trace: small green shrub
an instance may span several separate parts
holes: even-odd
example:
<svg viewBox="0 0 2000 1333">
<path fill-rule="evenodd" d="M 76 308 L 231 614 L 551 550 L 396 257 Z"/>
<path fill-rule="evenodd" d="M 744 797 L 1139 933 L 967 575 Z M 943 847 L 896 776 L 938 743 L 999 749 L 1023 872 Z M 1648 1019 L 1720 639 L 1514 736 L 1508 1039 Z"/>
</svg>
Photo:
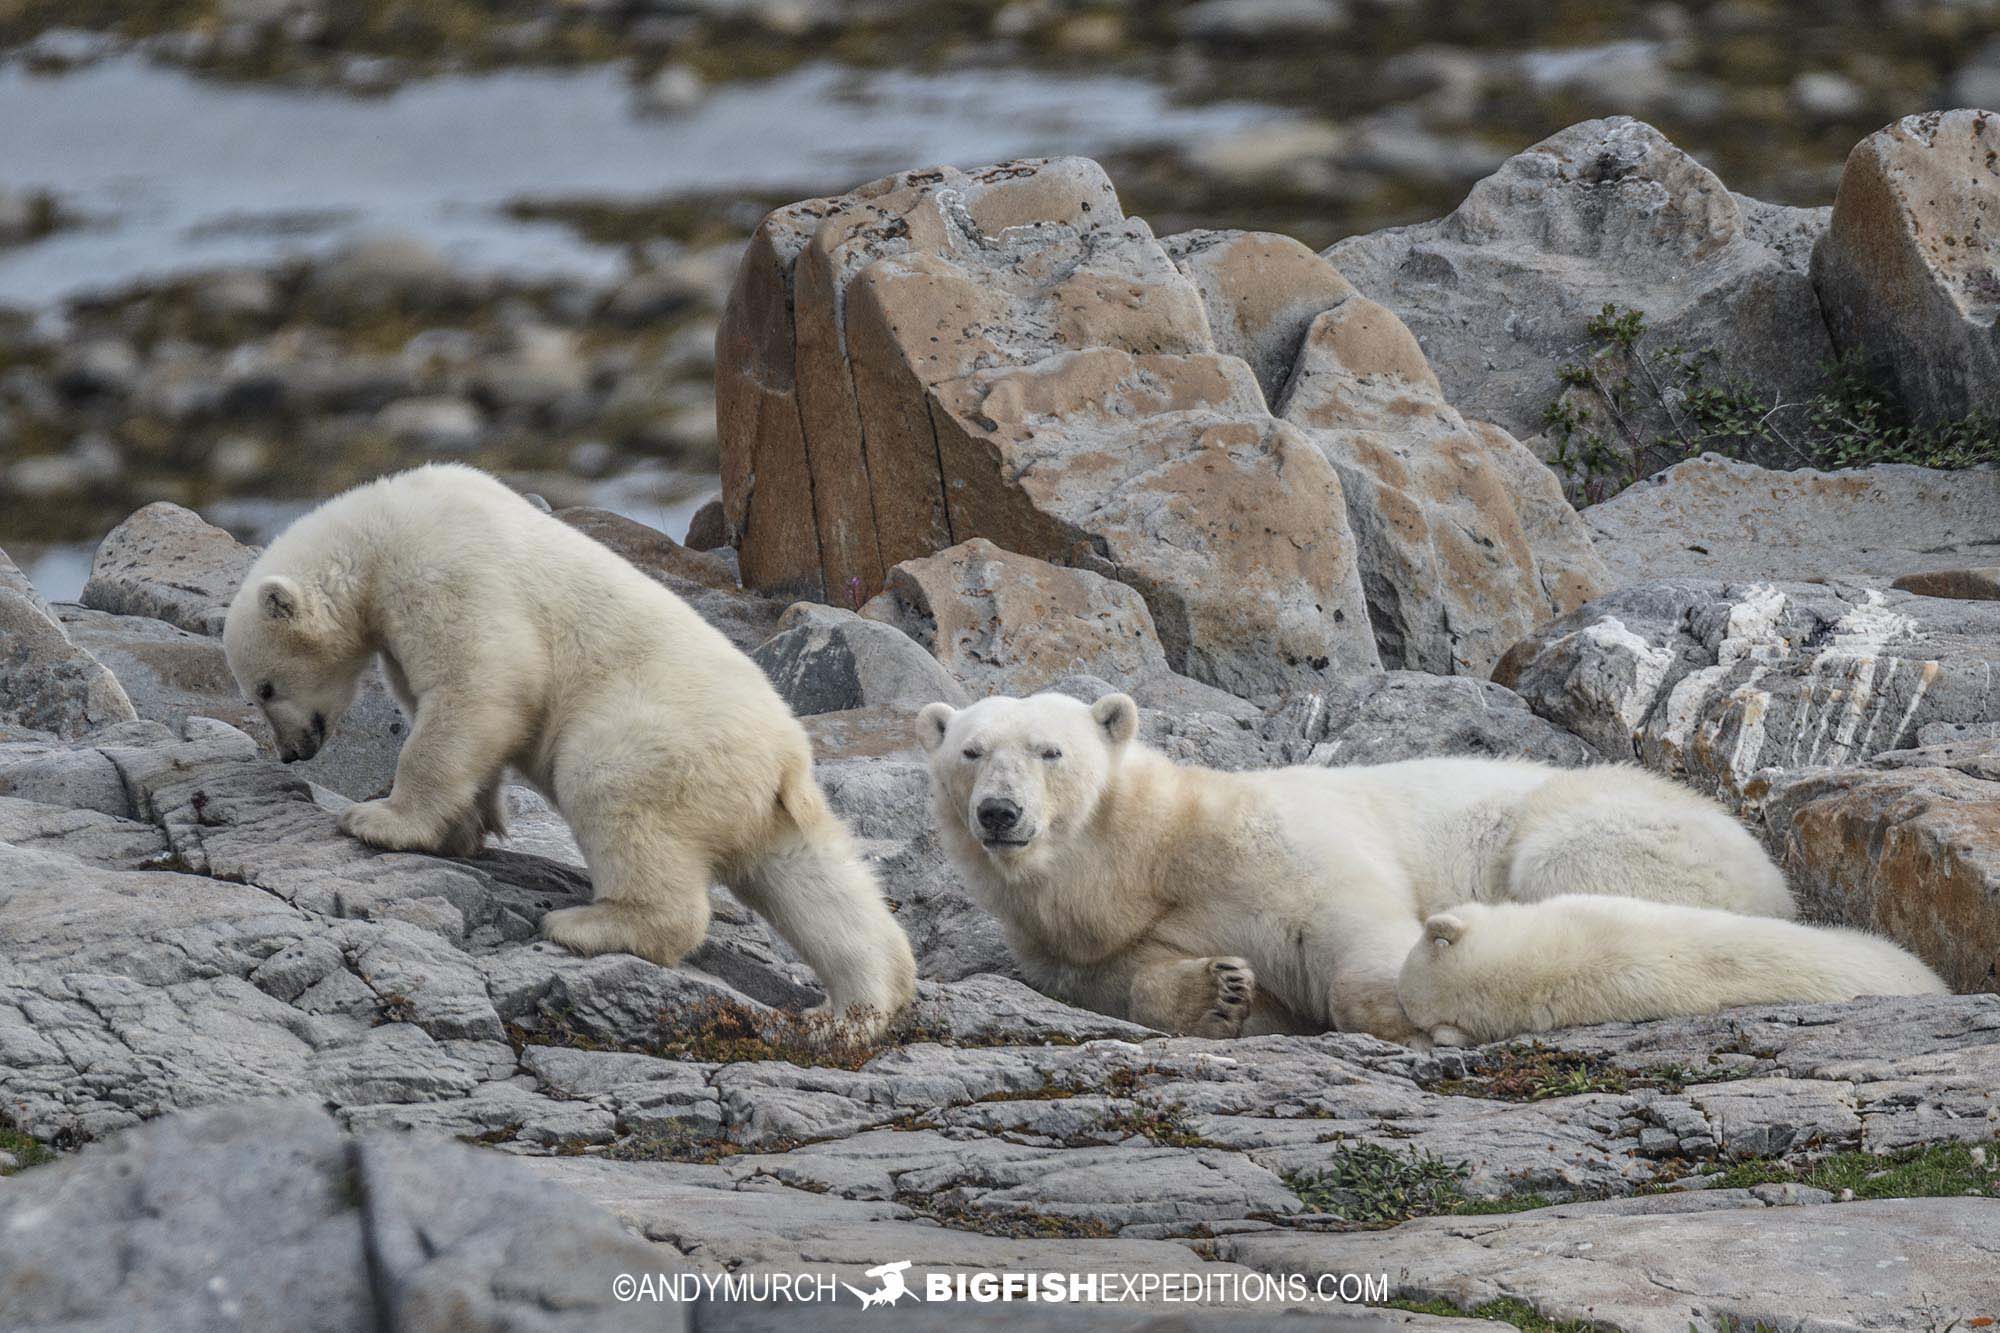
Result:
<svg viewBox="0 0 2000 1333">
<path fill-rule="evenodd" d="M 2000 461 L 2000 420 L 1983 413 L 1936 425 L 1918 425 L 1857 357 L 1845 357 L 1826 368 L 1826 385 L 1812 396 L 1792 401 L 1771 398 L 1741 377 L 1730 374 L 1715 349 L 1650 343 L 1643 312 L 1608 304 L 1585 324 L 1589 340 L 1577 360 L 1556 367 L 1564 390 L 1544 411 L 1543 424 L 1553 449 L 1551 459 L 1577 503 L 1594 503 L 1660 466 L 1708 452 L 1829 469 L 1898 461 L 1939 468 L 1964 468 Z"/>
<path fill-rule="evenodd" d="M 1461 1182 L 1469 1170 L 1465 1163 L 1447 1163 L 1432 1153 L 1413 1148 L 1400 1152 L 1365 1142 L 1344 1147 L 1327 1169 L 1294 1173 L 1285 1179 L 1309 1210 L 1337 1214 L 1348 1222 L 1366 1225 L 1392 1225 L 1414 1217 L 1451 1213 L 1465 1203 Z"/>
</svg>

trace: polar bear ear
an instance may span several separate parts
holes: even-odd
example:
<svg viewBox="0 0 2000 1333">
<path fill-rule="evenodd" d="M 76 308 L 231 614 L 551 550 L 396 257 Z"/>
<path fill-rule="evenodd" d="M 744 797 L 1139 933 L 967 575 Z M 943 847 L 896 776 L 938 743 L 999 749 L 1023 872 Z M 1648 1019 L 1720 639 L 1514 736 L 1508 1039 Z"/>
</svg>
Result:
<svg viewBox="0 0 2000 1333">
<path fill-rule="evenodd" d="M 948 727 L 957 710 L 947 703 L 939 701 L 928 704 L 920 712 L 915 720 L 915 727 L 920 744 L 926 752 L 936 752 L 941 745 Z"/>
<path fill-rule="evenodd" d="M 264 578 L 258 585 L 257 602 L 266 619 L 296 623 L 305 612 L 305 599 L 303 591 L 295 581 L 282 575 L 272 575 Z"/>
<path fill-rule="evenodd" d="M 1464 930 L 1464 923 L 1461 918 L 1448 914 L 1434 915 L 1425 922 L 1426 937 L 1434 947 L 1443 948 L 1448 947 L 1460 939 Z"/>
<path fill-rule="evenodd" d="M 1133 739 L 1139 728 L 1139 715 L 1137 705 L 1129 696 L 1121 693 L 1113 693 L 1100 698 L 1091 708 L 1093 718 L 1113 746 L 1121 746 Z"/>
</svg>

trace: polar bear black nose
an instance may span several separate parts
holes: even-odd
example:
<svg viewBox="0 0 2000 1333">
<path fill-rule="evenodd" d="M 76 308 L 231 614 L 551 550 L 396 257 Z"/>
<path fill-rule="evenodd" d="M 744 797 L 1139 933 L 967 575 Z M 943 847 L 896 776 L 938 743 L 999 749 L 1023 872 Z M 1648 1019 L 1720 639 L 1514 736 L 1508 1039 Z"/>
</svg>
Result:
<svg viewBox="0 0 2000 1333">
<path fill-rule="evenodd" d="M 990 835 L 997 835 L 1013 829 L 1019 822 L 1021 810 L 1016 802 L 1002 798 L 988 798 L 981 801 L 978 807 L 978 819 L 983 829 Z"/>
</svg>

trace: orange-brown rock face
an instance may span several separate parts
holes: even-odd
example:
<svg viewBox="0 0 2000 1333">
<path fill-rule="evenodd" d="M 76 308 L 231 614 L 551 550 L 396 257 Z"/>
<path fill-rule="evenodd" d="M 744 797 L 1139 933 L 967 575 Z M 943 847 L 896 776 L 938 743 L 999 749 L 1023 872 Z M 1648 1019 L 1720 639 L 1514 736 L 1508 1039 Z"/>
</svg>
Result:
<svg viewBox="0 0 2000 1333">
<path fill-rule="evenodd" d="M 726 519 L 747 584 L 855 606 L 880 591 L 890 568 L 972 540 L 1119 581 L 1142 596 L 1172 670 L 1251 698 L 1311 688 L 1382 663 L 1485 674 L 1508 643 L 1597 590 L 1602 570 L 1551 476 L 1504 433 L 1463 422 L 1445 403 L 1421 350 L 1393 314 L 1365 300 L 1323 259 L 1283 236 L 1199 232 L 1157 241 L 1143 220 L 1127 218 L 1095 163 L 1063 159 L 907 173 L 772 213 L 747 253 L 717 344 Z"/>
</svg>

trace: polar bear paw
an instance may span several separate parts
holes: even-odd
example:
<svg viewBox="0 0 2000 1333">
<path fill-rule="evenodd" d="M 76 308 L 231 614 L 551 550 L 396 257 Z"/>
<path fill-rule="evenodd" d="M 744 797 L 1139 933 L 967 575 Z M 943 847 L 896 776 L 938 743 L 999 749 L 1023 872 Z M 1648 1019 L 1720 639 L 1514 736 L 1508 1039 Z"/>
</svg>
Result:
<svg viewBox="0 0 2000 1333">
<path fill-rule="evenodd" d="M 1254 1003 L 1256 989 L 1254 972 L 1247 960 L 1239 957 L 1218 957 L 1207 961 L 1207 979 L 1212 989 L 1209 1005 L 1194 1023 L 1192 1035 L 1207 1037 L 1234 1037 L 1240 1035 Z"/>
<path fill-rule="evenodd" d="M 369 846 L 392 851 L 409 851 L 458 856 L 474 854 L 479 848 L 476 842 L 468 847 L 462 832 L 441 839 L 427 822 L 414 820 L 396 809 L 388 799 L 380 799 L 356 803 L 340 815 L 339 828 Z"/>
</svg>

